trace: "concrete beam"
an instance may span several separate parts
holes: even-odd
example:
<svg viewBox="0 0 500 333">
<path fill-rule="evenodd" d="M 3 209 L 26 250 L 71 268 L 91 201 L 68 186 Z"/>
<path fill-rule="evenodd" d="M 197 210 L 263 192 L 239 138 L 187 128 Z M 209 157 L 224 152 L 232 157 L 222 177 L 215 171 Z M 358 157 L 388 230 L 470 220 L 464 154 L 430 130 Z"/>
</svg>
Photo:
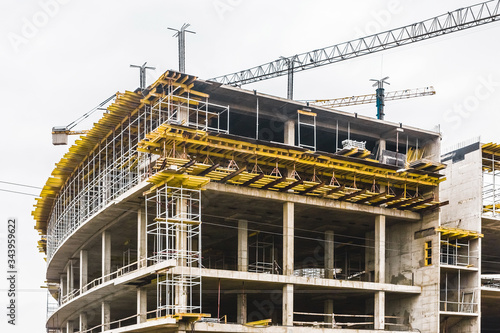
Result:
<svg viewBox="0 0 500 333">
<path fill-rule="evenodd" d="M 280 288 L 279 285 L 288 284 L 307 286 L 313 286 L 327 288 L 367 292 L 372 291 L 385 291 L 395 293 L 420 294 L 422 290 L 420 286 L 414 286 L 369 282 L 350 280 L 326 279 L 319 278 L 313 279 L 307 277 L 291 276 L 234 271 L 202 268 L 200 270 L 202 278 L 211 279 L 226 279 L 230 281 L 261 283 L 263 287 Z M 174 274 L 181 274 L 188 275 L 190 271 L 188 267 L 177 267 L 169 269 Z"/>
<path fill-rule="evenodd" d="M 282 325 L 285 326 L 293 326 L 293 314 L 294 308 L 293 304 L 294 300 L 294 296 L 293 294 L 294 288 L 292 284 L 287 284 L 283 286 L 283 290 L 282 315 L 283 313 L 282 321 Z"/>
<path fill-rule="evenodd" d="M 288 202 L 283 203 L 283 275 L 293 275 L 294 267 L 294 203 Z"/>
<path fill-rule="evenodd" d="M 245 220 L 238 220 L 238 271 L 248 271 L 248 222 Z"/>
<path fill-rule="evenodd" d="M 381 215 L 411 221 L 417 221 L 421 220 L 421 215 L 415 212 L 398 210 L 353 203 L 345 201 L 339 201 L 310 196 L 305 196 L 294 194 L 264 190 L 253 188 L 211 182 L 206 185 L 205 189 L 221 192 L 228 194 L 233 194 L 278 201 L 309 205 L 342 212 L 350 212 L 363 213 L 369 216 L 374 216 Z"/>
<path fill-rule="evenodd" d="M 375 217 L 375 282 L 381 283 L 385 283 L 385 255 L 386 229 L 385 216 L 380 215 Z"/>
<path fill-rule="evenodd" d="M 111 272 L 111 233 L 108 231 L 104 231 L 103 230 L 101 240 L 102 238 L 102 255 L 101 272 L 103 277 L 106 277 L 102 280 L 104 281 L 108 281 L 109 280 L 109 276 L 108 276 Z"/>
</svg>

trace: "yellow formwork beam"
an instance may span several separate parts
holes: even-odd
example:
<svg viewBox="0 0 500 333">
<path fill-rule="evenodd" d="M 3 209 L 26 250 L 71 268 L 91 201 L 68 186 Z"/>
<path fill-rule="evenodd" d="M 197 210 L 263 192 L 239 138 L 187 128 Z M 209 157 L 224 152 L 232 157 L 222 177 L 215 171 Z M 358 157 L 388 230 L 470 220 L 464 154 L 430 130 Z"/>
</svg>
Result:
<svg viewBox="0 0 500 333">
<path fill-rule="evenodd" d="M 253 158 L 266 158 L 305 167 L 311 166 L 325 170 L 332 170 L 336 172 L 344 172 L 348 174 L 355 174 L 359 177 L 376 178 L 380 181 L 393 183 L 398 182 L 402 184 L 413 184 L 413 186 L 436 186 L 444 179 L 426 174 L 420 174 L 409 172 L 401 173 L 383 166 L 369 165 L 356 161 L 348 161 L 325 155 L 316 155 L 312 156 L 305 151 L 250 143 L 235 138 L 214 136 L 209 134 L 199 138 L 191 129 L 172 125 L 163 124 L 149 136 L 148 140 L 142 140 L 139 144 L 139 151 L 162 155 L 162 150 L 157 149 L 158 142 L 161 147 L 165 143 L 176 142 L 177 146 L 184 143 L 188 152 L 197 153 L 208 151 L 211 156 L 229 158 L 237 154 L 246 155 L 246 160 Z M 216 153 L 211 150 L 218 150 Z"/>
<path fill-rule="evenodd" d="M 272 319 L 264 319 L 262 320 L 254 321 L 245 323 L 244 325 L 246 326 L 255 327 L 267 327 L 272 321 Z"/>
<path fill-rule="evenodd" d="M 445 236 L 449 238 L 456 238 L 460 239 L 462 238 L 471 239 L 480 238 L 484 237 L 484 235 L 478 232 L 469 230 L 454 228 L 450 228 L 446 227 L 439 226 L 441 227 L 436 228 L 436 231 L 440 232 L 441 236 Z"/>
</svg>

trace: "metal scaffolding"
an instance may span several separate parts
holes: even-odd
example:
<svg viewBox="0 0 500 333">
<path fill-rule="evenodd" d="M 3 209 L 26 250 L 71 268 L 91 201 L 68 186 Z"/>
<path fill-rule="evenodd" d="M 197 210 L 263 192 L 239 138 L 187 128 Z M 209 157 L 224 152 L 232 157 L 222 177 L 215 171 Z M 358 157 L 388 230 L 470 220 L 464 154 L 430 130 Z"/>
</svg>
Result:
<svg viewBox="0 0 500 333">
<path fill-rule="evenodd" d="M 206 131 L 221 133 L 229 133 L 229 107 L 209 103 L 207 94 L 192 90 L 184 83 L 179 83 L 175 80 L 184 80 L 167 72 L 157 83 L 157 87 L 141 100 L 135 93 L 127 93 L 119 96 L 114 104 L 109 107 L 110 112 L 106 114 L 85 138 L 76 142 L 76 144 L 59 164 L 66 169 L 75 167 L 59 189 L 49 215 L 47 230 L 47 255 L 49 261 L 58 247 L 69 235 L 88 219 L 102 209 L 113 200 L 149 177 L 157 171 L 152 167 L 158 156 L 149 154 L 138 149 L 138 143 L 147 138 L 149 134 L 163 124 L 178 124 Z M 40 215 L 45 208 L 42 202 L 34 215 Z M 82 153 L 86 154 L 82 162 L 81 157 Z M 77 150 L 88 149 L 86 153 Z M 130 105 L 132 100 L 137 103 Z"/>
<path fill-rule="evenodd" d="M 153 213 L 146 213 L 156 217 L 148 222 L 147 232 L 149 241 L 153 242 L 153 251 L 149 259 L 156 263 L 171 259 L 173 269 L 168 268 L 157 273 L 157 316 L 174 315 L 185 313 L 201 313 L 201 257 L 200 253 L 201 245 L 201 190 L 163 185 L 146 196 L 146 203 L 147 211 L 153 207 Z"/>
<path fill-rule="evenodd" d="M 145 138 L 147 134 L 159 125 L 159 121 L 152 113 L 150 107 L 144 106 L 135 115 L 129 117 L 123 122 L 92 151 L 77 168 L 61 190 L 55 202 L 48 225 L 47 236 L 47 255 L 49 260 L 62 242 L 85 221 L 115 199 L 140 182 L 148 178 L 150 174 L 150 161 L 148 155 L 137 151 L 138 142 Z"/>
<path fill-rule="evenodd" d="M 482 159 L 483 181 L 483 214 L 492 217 L 497 217 L 500 212 L 500 145 L 490 143 L 482 146 Z"/>
<path fill-rule="evenodd" d="M 260 239 L 260 232 L 255 235 L 255 241 L 249 244 L 250 253 L 252 261 L 248 266 L 248 271 L 251 272 L 273 274 L 279 274 L 280 269 L 276 262 L 275 249 L 274 237 L 271 237 L 271 240 Z"/>
<path fill-rule="evenodd" d="M 191 91 L 184 91 L 182 86 L 169 85 L 164 86 L 164 91 L 152 104 L 152 112 L 160 121 L 160 123 L 170 123 L 193 127 L 199 130 L 225 133 L 229 133 L 229 106 L 224 106 L 211 103 L 208 102 L 208 95 L 203 93 Z"/>
</svg>

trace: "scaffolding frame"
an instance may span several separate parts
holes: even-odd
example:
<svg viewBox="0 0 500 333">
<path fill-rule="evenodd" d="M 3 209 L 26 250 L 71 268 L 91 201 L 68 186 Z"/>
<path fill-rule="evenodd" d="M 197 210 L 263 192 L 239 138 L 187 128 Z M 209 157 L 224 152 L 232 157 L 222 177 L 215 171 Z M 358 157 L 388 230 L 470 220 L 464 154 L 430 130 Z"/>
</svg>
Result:
<svg viewBox="0 0 500 333">
<path fill-rule="evenodd" d="M 157 316 L 172 316 L 182 313 L 201 313 L 202 288 L 201 277 L 201 190 L 181 187 L 173 187 L 165 184 L 146 195 L 146 214 L 156 216 L 152 220 L 148 221 L 147 230 L 148 239 L 153 241 L 153 252 L 148 259 L 155 263 L 171 260 L 175 262 L 175 266 L 182 268 L 177 272 L 167 269 L 157 273 Z M 153 213 L 148 213 L 148 209 L 151 205 L 155 207 Z"/>
<path fill-rule="evenodd" d="M 163 123 L 170 123 L 193 127 L 199 130 L 221 133 L 229 133 L 229 114 L 230 110 L 229 106 L 220 105 L 208 102 L 208 95 L 188 90 L 184 91 L 185 95 L 181 96 L 183 92 L 182 86 L 176 86 L 171 84 L 164 87 L 164 93 L 157 98 L 152 104 L 153 113 L 157 114 L 158 119 Z M 226 113 L 226 122 L 221 122 L 221 116 Z M 182 112 L 187 112 L 187 118 L 181 115 Z"/>
<path fill-rule="evenodd" d="M 478 313 L 478 304 L 476 300 L 477 293 L 476 292 L 476 288 L 463 288 L 461 284 L 461 276 L 462 272 L 458 269 L 454 274 L 457 278 L 457 285 L 455 290 L 452 286 L 449 286 L 449 272 L 445 272 L 444 276 L 445 282 L 444 290 L 441 290 L 440 301 L 440 311 L 449 312 L 474 313 Z"/>
<path fill-rule="evenodd" d="M 440 263 L 444 265 L 461 266 L 469 267 L 473 266 L 477 267 L 478 259 L 478 250 L 473 251 L 471 248 L 470 239 L 458 239 L 442 238 L 441 240 Z"/>
<path fill-rule="evenodd" d="M 500 156 L 496 156 L 495 153 L 485 153 L 483 150 L 482 159 L 483 181 L 483 191 L 482 195 L 483 201 L 483 214 L 492 217 L 497 217 L 500 213 Z"/>
<path fill-rule="evenodd" d="M 255 255 L 255 261 L 248 264 L 248 271 L 251 272 L 271 274 L 279 274 L 279 268 L 276 261 L 275 257 L 275 249 L 274 236 L 271 242 L 259 240 L 259 232 L 255 236 L 255 241 L 249 244 L 249 250 L 254 251 Z"/>
<path fill-rule="evenodd" d="M 116 128 L 92 151 L 85 157 L 83 161 L 76 169 L 62 188 L 55 201 L 47 229 L 47 256 L 49 261 L 62 242 L 76 229 L 93 215 L 107 206 L 110 202 L 150 176 L 151 170 L 151 159 L 148 154 L 137 151 L 138 143 L 160 124 L 158 119 L 154 117 L 149 106 L 144 106 L 134 115 L 129 117 Z"/>
</svg>

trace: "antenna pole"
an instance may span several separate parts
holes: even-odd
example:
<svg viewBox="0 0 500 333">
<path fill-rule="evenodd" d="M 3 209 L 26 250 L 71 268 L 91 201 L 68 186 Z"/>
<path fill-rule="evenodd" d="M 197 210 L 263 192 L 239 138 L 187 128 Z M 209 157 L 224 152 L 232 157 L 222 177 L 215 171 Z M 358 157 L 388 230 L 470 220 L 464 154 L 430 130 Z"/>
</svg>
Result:
<svg viewBox="0 0 500 333">
<path fill-rule="evenodd" d="M 187 23 L 184 23 L 181 28 L 180 30 L 168 27 L 169 30 L 177 31 L 176 32 L 173 36 L 178 38 L 178 44 L 179 64 L 179 72 L 184 73 L 185 73 L 185 33 L 187 32 L 195 34 L 196 32 L 188 30 L 186 29 L 191 25 Z"/>
<path fill-rule="evenodd" d="M 157 68 L 153 67 L 146 66 L 147 62 L 145 62 L 142 66 L 136 65 L 130 65 L 130 67 L 135 68 L 139 68 L 140 72 L 140 89 L 143 90 L 146 88 L 146 70 L 151 69 L 151 70 L 155 70 Z"/>
</svg>

